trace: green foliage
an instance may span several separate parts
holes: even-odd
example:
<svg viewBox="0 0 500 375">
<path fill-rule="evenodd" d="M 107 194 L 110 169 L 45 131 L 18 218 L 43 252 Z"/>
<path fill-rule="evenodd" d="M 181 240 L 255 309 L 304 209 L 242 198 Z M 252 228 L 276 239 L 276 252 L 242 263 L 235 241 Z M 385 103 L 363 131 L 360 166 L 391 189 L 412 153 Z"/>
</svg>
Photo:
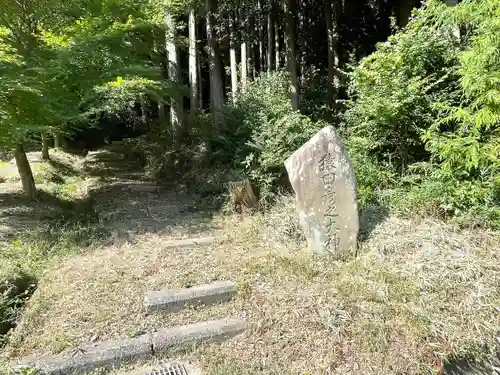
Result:
<svg viewBox="0 0 500 375">
<path fill-rule="evenodd" d="M 76 127 L 88 124 L 88 119 L 103 111 L 126 112 L 140 97 L 147 96 L 157 102 L 163 102 L 170 92 L 161 70 L 161 51 L 156 52 L 158 42 L 162 43 L 164 36 L 158 25 L 143 20 L 149 9 L 150 2 L 146 0 L 137 2 L 122 0 L 111 0 L 95 1 L 85 5 L 75 1 L 38 0 L 25 9 L 18 9 L 17 2 L 6 4 L 8 16 L 0 19 L 0 66 L 2 74 L 0 81 L 0 143 L 7 147 L 24 140 L 34 132 L 63 133 L 72 132 Z M 116 85 L 118 77 L 123 77 L 123 85 Z M 31 16 L 27 19 L 26 12 Z"/>
<path fill-rule="evenodd" d="M 287 76 L 282 72 L 270 75 L 265 75 L 258 78 L 249 85 L 246 92 L 240 95 L 236 103 L 228 103 L 222 111 L 223 122 L 215 129 L 209 139 L 210 149 L 214 150 L 213 161 L 230 164 L 232 161 L 234 168 L 241 168 L 241 164 L 252 151 L 252 147 L 248 142 L 252 137 L 264 124 L 272 122 L 292 112 L 288 91 L 289 87 Z"/>
<path fill-rule="evenodd" d="M 18 318 L 19 311 L 33 291 L 36 284 L 33 278 L 19 269 L 14 270 L 10 270 L 8 264 L 3 264 L 1 263 L 3 267 L 7 266 L 7 272 L 2 272 L 3 275 L 0 275 L 0 347 L 2 347 L 4 343 L 5 334 Z"/>
<path fill-rule="evenodd" d="M 438 114 L 433 108 L 433 103 L 444 98 L 449 98 L 454 85 L 446 84 L 453 72 L 453 67 L 456 63 L 453 41 L 449 36 L 447 28 L 438 28 L 432 15 L 434 5 L 418 14 L 405 29 L 390 37 L 388 41 L 379 45 L 377 51 L 365 59 L 353 70 L 351 77 L 350 92 L 354 99 L 348 103 L 349 108 L 344 116 L 348 125 L 347 129 L 350 134 L 366 138 L 370 152 L 378 159 L 394 164 L 399 170 L 405 170 L 409 164 L 427 157 L 420 134 L 431 125 Z"/>
<path fill-rule="evenodd" d="M 476 1 L 466 2 L 456 7 L 447 7 L 432 0 L 424 10 L 419 11 L 407 27 L 379 46 L 376 52 L 361 62 L 352 73 L 351 92 L 353 98 L 345 115 L 346 129 L 351 146 L 354 160 L 366 160 L 358 166 L 358 184 L 361 200 L 384 202 L 410 215 L 418 212 L 454 218 L 464 224 L 500 226 L 500 106 L 498 85 L 500 66 L 498 51 L 500 4 L 494 0 L 482 2 Z M 383 171 L 403 173 L 400 178 L 392 180 L 387 191 L 373 189 L 373 166 Z M 459 29 L 469 31 L 459 39 L 454 32 Z"/>
<path fill-rule="evenodd" d="M 215 136 L 210 140 L 212 149 L 217 150 L 214 154 L 215 162 L 227 162 L 232 159 L 233 168 L 245 173 L 260 188 L 261 198 L 263 202 L 273 199 L 279 188 L 287 185 L 286 173 L 283 164 L 286 158 L 308 140 L 315 132 L 321 128 L 324 124 L 316 122 L 292 109 L 289 97 L 289 81 L 287 75 L 283 73 L 275 73 L 262 76 L 251 83 L 248 87 L 246 92 L 240 95 L 236 103 L 230 104 L 224 109 L 224 122 L 220 128 L 215 130 Z"/>
<path fill-rule="evenodd" d="M 291 112 L 278 119 L 266 121 L 253 131 L 251 138 L 248 144 L 252 149 L 250 153 L 246 158 L 244 162 L 246 171 L 253 181 L 255 181 L 261 190 L 261 198 L 264 202 L 274 199 L 277 189 L 288 185 L 286 172 L 284 166 L 285 160 L 296 150 L 311 138 L 321 127 L 326 126 L 323 123 L 315 122 L 308 117 L 297 112 Z"/>
<path fill-rule="evenodd" d="M 377 160 L 370 155 L 368 145 L 369 141 L 365 138 L 359 137 L 351 137 L 347 139 L 347 147 L 351 161 L 356 171 L 357 189 L 357 195 L 359 206 L 363 209 L 369 206 L 374 206 L 382 204 L 381 195 L 384 191 L 392 187 L 397 179 L 397 175 L 391 167 Z"/>
</svg>

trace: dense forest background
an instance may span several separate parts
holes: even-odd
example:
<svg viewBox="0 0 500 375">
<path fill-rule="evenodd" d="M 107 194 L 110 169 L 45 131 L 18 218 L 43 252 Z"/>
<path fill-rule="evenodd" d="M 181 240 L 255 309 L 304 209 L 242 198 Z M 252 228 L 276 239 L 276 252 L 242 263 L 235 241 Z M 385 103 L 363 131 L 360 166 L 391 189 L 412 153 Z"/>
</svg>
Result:
<svg viewBox="0 0 500 375">
<path fill-rule="evenodd" d="M 114 141 L 134 137 L 129 146 L 153 179 L 178 179 L 197 187 L 213 179 L 224 181 L 247 178 L 258 188 L 262 204 L 272 202 L 277 193 L 288 187 L 283 160 L 328 122 L 334 125 L 344 138 L 356 167 L 360 206 L 381 205 L 405 213 L 430 214 L 459 221 L 462 225 L 499 226 L 500 166 L 500 2 L 493 0 L 454 2 L 395 0 L 285 0 L 192 1 L 122 0 L 0 0 L 0 144 L 6 154 L 15 157 L 25 193 L 34 198 L 37 191 L 25 150 L 41 149 L 48 160 L 51 146 L 83 153 Z"/>
</svg>

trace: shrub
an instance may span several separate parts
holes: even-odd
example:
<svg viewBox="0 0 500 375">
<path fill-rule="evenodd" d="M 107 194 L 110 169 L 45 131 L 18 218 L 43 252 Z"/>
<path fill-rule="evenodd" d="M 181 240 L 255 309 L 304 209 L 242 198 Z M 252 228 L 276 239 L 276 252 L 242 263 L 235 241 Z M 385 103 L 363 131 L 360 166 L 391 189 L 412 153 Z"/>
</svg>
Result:
<svg viewBox="0 0 500 375">
<path fill-rule="evenodd" d="M 222 111 L 222 123 L 213 126 L 213 133 L 199 132 L 207 137 L 198 141 L 207 145 L 210 156 L 210 164 L 219 166 L 223 165 L 230 169 L 230 175 L 239 178 L 249 177 L 253 183 L 259 187 L 261 202 L 268 202 L 274 199 L 276 193 L 282 188 L 287 186 L 286 172 L 284 166 L 284 160 L 311 137 L 323 124 L 312 120 L 306 116 L 294 111 L 291 106 L 289 90 L 290 84 L 287 74 L 282 72 L 278 72 L 261 76 L 249 84 L 245 93 L 240 94 L 236 102 L 227 104 Z"/>
<path fill-rule="evenodd" d="M 390 165 L 385 165 L 371 156 L 368 152 L 369 148 L 367 145 L 368 140 L 360 137 L 351 137 L 347 139 L 346 146 L 356 174 L 357 197 L 360 210 L 364 210 L 369 206 L 377 206 L 383 204 L 381 198 L 383 191 L 394 186 L 396 179 L 396 174 L 393 170 Z"/>
<path fill-rule="evenodd" d="M 484 225 L 500 227 L 500 109 L 500 94 L 497 83 L 500 64 L 496 42 L 500 36 L 497 19 L 500 14 L 500 4 L 493 0 L 483 2 L 473 1 L 463 3 L 455 7 L 448 7 L 436 1 L 429 1 L 427 7 L 417 13 L 407 27 L 379 46 L 378 50 L 353 69 L 350 87 L 353 98 L 345 115 L 345 128 L 350 144 L 363 144 L 364 148 L 350 147 L 353 160 L 364 160 L 362 165 L 358 162 L 358 187 L 362 199 L 382 201 L 402 212 L 411 213 L 430 213 L 456 220 L 463 224 Z M 401 177 L 393 181 L 386 191 L 374 189 L 371 179 L 374 174 L 372 166 L 381 170 L 401 173 Z M 459 37 L 455 34 L 458 29 L 468 31 Z"/>
<path fill-rule="evenodd" d="M 234 168 L 241 169 L 242 164 L 253 149 L 248 143 L 254 134 L 267 124 L 293 112 L 289 97 L 289 79 L 285 73 L 268 74 L 257 78 L 247 86 L 247 90 L 239 95 L 238 100 L 234 103 L 228 103 L 222 110 L 223 122 L 214 127 L 214 131 L 208 140 L 209 147 L 213 152 L 212 161 L 216 163 L 233 164 Z"/>
<path fill-rule="evenodd" d="M 36 284 L 35 279 L 20 266 L 16 265 L 4 259 L 0 258 L 0 342 L 0 347 L 2 347 L 6 338 L 5 334 L 12 328 L 16 321 L 20 310 L 33 291 Z"/>
<path fill-rule="evenodd" d="M 272 200 L 279 187 L 287 186 L 287 177 L 283 162 L 297 149 L 310 139 L 324 124 L 312 121 L 310 118 L 297 112 L 292 112 L 277 119 L 272 119 L 265 122 L 259 127 L 255 129 L 248 144 L 252 148 L 250 153 L 245 160 L 245 166 L 249 175 L 259 186 L 261 190 L 261 198 L 263 201 Z"/>
<path fill-rule="evenodd" d="M 405 170 L 410 163 L 428 158 L 421 136 L 422 131 L 430 127 L 437 116 L 437 112 L 433 110 L 433 102 L 450 98 L 454 87 L 449 82 L 449 76 L 453 72 L 452 68 L 456 63 L 453 40 L 449 37 L 447 29 L 437 27 L 432 12 L 434 7 L 419 13 L 404 30 L 390 37 L 387 42 L 379 44 L 376 52 L 363 60 L 352 72 L 349 90 L 353 100 L 347 103 L 348 107 L 345 117 L 349 134 L 367 139 L 368 150 L 376 158 L 390 163 L 400 170 Z"/>
</svg>

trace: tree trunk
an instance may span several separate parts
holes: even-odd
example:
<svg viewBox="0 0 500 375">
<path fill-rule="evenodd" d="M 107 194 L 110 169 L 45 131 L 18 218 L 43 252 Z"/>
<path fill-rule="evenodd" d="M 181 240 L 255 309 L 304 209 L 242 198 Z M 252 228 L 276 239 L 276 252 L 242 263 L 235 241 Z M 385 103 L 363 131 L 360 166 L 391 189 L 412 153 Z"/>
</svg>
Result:
<svg viewBox="0 0 500 375">
<path fill-rule="evenodd" d="M 333 9 L 331 0 L 324 0 L 325 12 L 325 17 L 327 32 L 328 63 L 328 86 L 329 98 L 333 104 L 337 98 L 338 91 L 340 86 L 340 81 L 339 64 L 340 64 L 338 47 L 339 45 L 339 31 L 338 31 L 340 16 L 342 12 L 342 0 L 334 0 Z"/>
<path fill-rule="evenodd" d="M 246 38 L 247 40 L 246 30 L 246 26 L 241 33 L 241 43 L 240 47 L 241 59 L 241 91 L 244 92 L 246 91 L 248 71 L 247 60 L 247 45 Z M 244 23 L 243 7 L 240 7 L 240 22 Z"/>
<path fill-rule="evenodd" d="M 54 146 L 55 148 L 59 148 L 63 147 L 63 136 L 60 134 L 55 134 L 54 137 Z"/>
<path fill-rule="evenodd" d="M 237 99 L 238 83 L 237 65 L 235 43 L 236 45 L 235 28 L 235 20 L 233 14 L 231 17 L 231 24 L 230 47 L 230 59 L 231 81 L 232 99 L 234 103 Z"/>
<path fill-rule="evenodd" d="M 258 27 L 257 17 L 250 16 L 249 19 L 249 37 L 246 39 L 248 43 L 247 45 L 248 57 L 248 64 L 249 74 L 251 73 L 252 78 L 255 79 L 257 75 L 258 55 L 258 43 L 255 38 L 255 35 L 252 35 L 251 32 L 255 32 Z"/>
<path fill-rule="evenodd" d="M 249 62 L 251 70 L 251 75 L 254 80 L 257 76 L 258 53 L 258 52 L 255 46 L 257 45 L 254 45 L 250 44 L 249 55 Z"/>
<path fill-rule="evenodd" d="M 300 80 L 299 87 L 305 78 L 305 74 L 304 73 L 306 65 L 306 58 L 307 52 L 306 43 L 304 39 L 305 21 L 305 8 L 303 0 L 296 0 L 296 18 L 298 25 L 296 24 L 297 29 L 295 34 L 296 36 L 297 61 L 298 65 L 298 76 Z"/>
<path fill-rule="evenodd" d="M 264 25 L 263 18 L 262 5 L 260 0 L 257 0 L 258 14 L 257 24 L 258 32 L 258 40 L 259 62 L 259 71 L 261 72 L 265 71 L 265 62 L 264 39 Z"/>
<path fill-rule="evenodd" d="M 141 96 L 140 98 L 141 116 L 141 121 L 144 127 L 146 127 L 148 123 L 149 116 L 148 115 L 148 109 L 147 102 L 144 96 Z"/>
<path fill-rule="evenodd" d="M 281 67 L 280 48 L 280 32 L 279 23 L 275 22 L 274 26 L 275 40 L 275 67 L 278 71 Z M 278 19 L 278 17 L 275 18 Z"/>
<path fill-rule="evenodd" d="M 240 47 L 241 51 L 241 91 L 244 93 L 246 90 L 247 83 L 248 79 L 248 75 L 247 56 L 247 44 L 245 40 L 243 40 Z"/>
<path fill-rule="evenodd" d="M 22 144 L 18 144 L 14 151 L 14 155 L 16 162 L 18 171 L 21 179 L 23 190 L 25 195 L 32 199 L 36 197 L 36 188 L 34 179 L 32 171 L 24 149 Z"/>
<path fill-rule="evenodd" d="M 160 124 L 164 125 L 165 124 L 166 116 L 165 110 L 165 106 L 163 102 L 158 102 L 158 118 L 160 122 Z"/>
<path fill-rule="evenodd" d="M 276 45 L 274 24 L 274 19 L 275 9 L 273 0 L 270 0 L 268 13 L 267 18 L 267 33 L 268 38 L 267 59 L 267 69 L 269 74 L 275 66 L 275 60 L 276 56 L 275 49 Z"/>
<path fill-rule="evenodd" d="M 49 152 L 49 146 L 50 140 L 47 134 L 46 133 L 42 133 L 41 135 L 42 147 L 42 160 L 48 160 L 50 159 Z"/>
<path fill-rule="evenodd" d="M 397 13 L 398 25 L 402 28 L 406 26 L 408 24 L 413 8 L 420 6 L 421 2 L 420 0 L 399 0 L 397 7 Z"/>
<path fill-rule="evenodd" d="M 215 7 L 212 0 L 206 0 L 206 6 L 207 10 L 206 23 L 208 46 L 209 74 L 210 80 L 210 95 L 211 111 L 216 124 L 220 124 L 221 120 L 222 120 L 220 110 L 224 103 L 224 97 L 222 73 L 222 64 L 220 58 L 219 48 L 214 27 L 214 20 L 212 12 Z"/>
<path fill-rule="evenodd" d="M 242 25 L 240 35 L 240 42 L 241 40 L 240 49 L 241 71 L 241 84 L 240 89 L 243 94 L 246 90 L 247 83 L 248 77 L 248 67 L 247 56 L 248 54 L 247 35 L 249 28 L 248 22 L 248 18 L 245 16 L 244 1 L 241 1 L 239 11 L 239 24 Z"/>
<path fill-rule="evenodd" d="M 201 61 L 202 57 L 198 52 L 197 57 L 197 76 L 199 81 L 198 82 L 198 108 L 203 109 L 203 87 L 202 83 L 201 66 Z"/>
<path fill-rule="evenodd" d="M 199 107 L 198 100 L 198 73 L 197 54 L 196 23 L 196 19 L 195 15 L 194 10 L 191 10 L 189 14 L 189 66 L 190 100 L 190 108 L 192 112 L 196 111 Z"/>
<path fill-rule="evenodd" d="M 296 47 L 296 0 L 287 0 L 286 5 L 286 22 L 287 44 L 287 60 L 289 73 L 291 77 L 291 102 L 293 109 L 297 110 L 299 106 L 299 97 L 298 74 Z"/>
<path fill-rule="evenodd" d="M 179 58 L 178 49 L 175 43 L 175 23 L 172 14 L 167 10 L 165 10 L 166 45 L 166 62 L 168 78 L 173 82 L 180 85 L 182 84 L 182 80 L 179 62 Z M 171 99 L 170 114 L 170 123 L 172 128 L 173 138 L 173 142 L 176 143 L 181 139 L 184 134 L 185 129 L 183 107 L 183 96 L 176 89 Z"/>
</svg>

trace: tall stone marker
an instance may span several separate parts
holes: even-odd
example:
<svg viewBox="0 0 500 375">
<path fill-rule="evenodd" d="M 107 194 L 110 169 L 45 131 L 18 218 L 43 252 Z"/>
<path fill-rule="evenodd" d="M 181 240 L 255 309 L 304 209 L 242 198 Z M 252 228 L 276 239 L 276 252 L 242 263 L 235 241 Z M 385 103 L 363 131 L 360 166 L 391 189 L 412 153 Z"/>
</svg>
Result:
<svg viewBox="0 0 500 375">
<path fill-rule="evenodd" d="M 316 134 L 285 161 L 285 166 L 292 186 L 296 194 L 296 202 L 301 224 L 305 232 L 310 250 L 315 253 L 322 255 L 335 255 L 356 250 L 359 221 L 355 188 L 356 184 L 354 171 L 340 138 L 336 135 L 333 126 L 327 126 Z"/>
</svg>

